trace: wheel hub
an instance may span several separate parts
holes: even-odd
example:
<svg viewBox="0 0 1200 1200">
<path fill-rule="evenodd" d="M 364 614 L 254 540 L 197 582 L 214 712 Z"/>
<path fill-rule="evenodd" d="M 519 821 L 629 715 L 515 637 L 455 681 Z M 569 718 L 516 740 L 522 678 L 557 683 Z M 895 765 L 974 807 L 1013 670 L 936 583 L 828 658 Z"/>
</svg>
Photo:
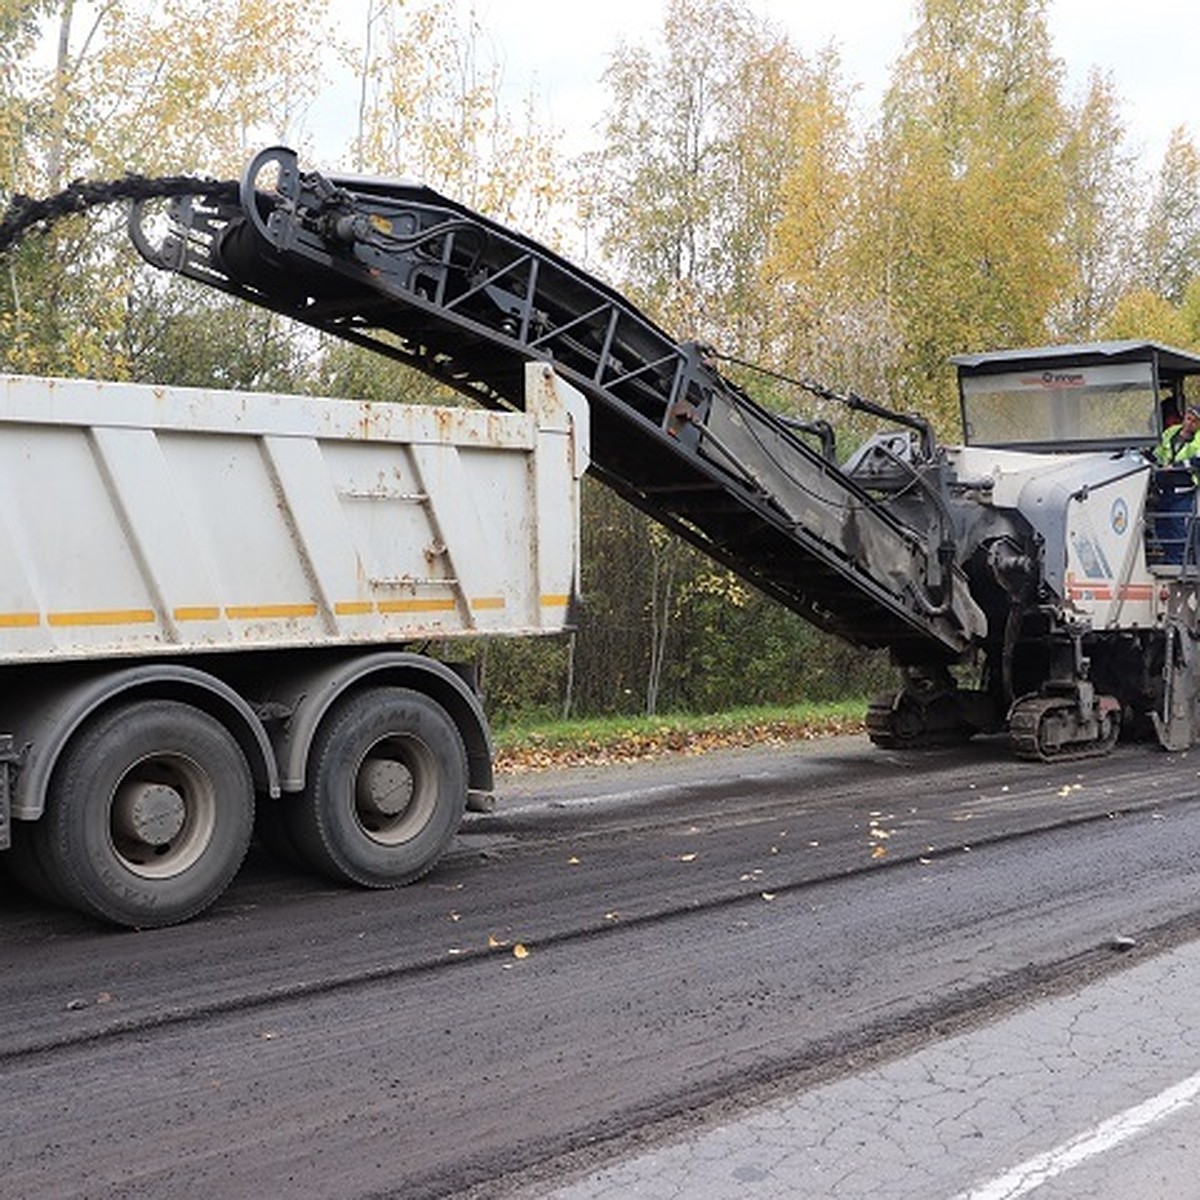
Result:
<svg viewBox="0 0 1200 1200">
<path fill-rule="evenodd" d="M 163 783 L 136 781 L 126 781 L 118 791 L 113 808 L 113 825 L 118 835 L 151 847 L 162 847 L 170 844 L 182 831 L 186 817 L 185 799 L 175 788 Z"/>
<path fill-rule="evenodd" d="M 396 817 L 407 809 L 413 797 L 414 785 L 412 772 L 403 762 L 389 758 L 372 758 L 365 762 L 359 772 L 356 784 L 356 804 L 361 815 L 385 818 Z"/>
</svg>

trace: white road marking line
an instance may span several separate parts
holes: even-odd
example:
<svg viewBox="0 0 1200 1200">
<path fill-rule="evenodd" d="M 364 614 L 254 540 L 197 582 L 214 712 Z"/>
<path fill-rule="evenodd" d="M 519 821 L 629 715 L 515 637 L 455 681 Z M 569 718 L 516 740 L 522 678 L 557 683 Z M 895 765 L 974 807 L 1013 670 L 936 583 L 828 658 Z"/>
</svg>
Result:
<svg viewBox="0 0 1200 1200">
<path fill-rule="evenodd" d="M 1055 1177 L 1141 1133 L 1194 1101 L 1200 1093 L 1200 1072 L 1154 1097 L 1106 1120 L 1049 1151 L 1032 1157 L 993 1180 L 958 1195 L 954 1200 L 1015 1200 Z"/>
</svg>

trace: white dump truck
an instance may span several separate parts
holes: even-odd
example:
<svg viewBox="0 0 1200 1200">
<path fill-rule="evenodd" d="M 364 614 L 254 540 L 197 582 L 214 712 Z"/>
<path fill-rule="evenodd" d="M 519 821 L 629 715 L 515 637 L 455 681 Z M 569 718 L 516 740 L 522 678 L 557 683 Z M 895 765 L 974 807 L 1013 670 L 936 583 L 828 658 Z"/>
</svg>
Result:
<svg viewBox="0 0 1200 1200">
<path fill-rule="evenodd" d="M 268 842 L 334 878 L 377 888 L 405 883 L 427 872 L 443 853 L 471 799 L 482 802 L 493 786 L 491 738 L 470 666 L 432 658 L 420 648 L 480 635 L 542 635 L 563 630 L 577 585 L 580 480 L 588 464 L 588 409 L 583 397 L 542 362 L 525 368 L 525 411 L 506 412 L 0 375 L 0 850 L 15 875 L 33 891 L 113 923 L 143 928 L 186 920 L 212 903 L 238 871 L 256 826 Z"/>
</svg>

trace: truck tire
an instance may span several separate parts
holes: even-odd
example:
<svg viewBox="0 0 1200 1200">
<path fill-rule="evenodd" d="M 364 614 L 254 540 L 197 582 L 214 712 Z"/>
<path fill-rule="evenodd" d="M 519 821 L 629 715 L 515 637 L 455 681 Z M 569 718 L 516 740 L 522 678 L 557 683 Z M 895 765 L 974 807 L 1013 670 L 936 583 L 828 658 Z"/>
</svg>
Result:
<svg viewBox="0 0 1200 1200">
<path fill-rule="evenodd" d="M 308 786 L 293 810 L 296 845 L 315 869 L 334 879 L 369 887 L 393 887 L 408 883 L 429 871 L 449 844 L 461 821 L 467 799 L 467 763 L 462 739 L 455 724 L 443 708 L 424 694 L 403 688 L 374 688 L 353 695 L 331 712 L 319 727 L 310 753 Z"/>
<path fill-rule="evenodd" d="M 189 919 L 211 905 L 234 877 L 248 849 L 253 827 L 254 791 L 249 766 L 235 739 L 214 717 L 185 703 L 148 699 L 110 709 L 84 727 L 68 743 L 51 779 L 44 816 L 37 825 L 39 859 L 65 902 L 86 913 L 114 923 L 137 928 L 160 927 Z"/>
</svg>

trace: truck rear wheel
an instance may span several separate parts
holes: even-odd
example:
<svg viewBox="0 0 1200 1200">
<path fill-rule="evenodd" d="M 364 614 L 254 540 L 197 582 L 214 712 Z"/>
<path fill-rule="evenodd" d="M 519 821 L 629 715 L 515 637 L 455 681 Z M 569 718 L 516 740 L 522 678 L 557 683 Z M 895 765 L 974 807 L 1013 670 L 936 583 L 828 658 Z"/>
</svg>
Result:
<svg viewBox="0 0 1200 1200">
<path fill-rule="evenodd" d="M 189 919 L 213 903 L 238 871 L 252 837 L 254 800 L 253 783 L 246 759 L 233 736 L 211 715 L 184 703 L 154 700 L 131 703 L 109 710 L 73 736 L 56 767 L 47 797 L 46 812 L 37 826 L 39 858 L 63 900 L 86 913 L 130 927 L 158 927 Z"/>
<path fill-rule="evenodd" d="M 330 714 L 319 729 L 311 750 L 308 786 L 293 811 L 295 842 L 315 869 L 333 878 L 370 887 L 391 887 L 408 883 L 426 873 L 442 854 L 459 826 L 467 800 L 467 768 L 465 750 L 457 727 L 443 708 L 424 694 L 402 688 L 376 688 L 353 695 Z"/>
</svg>

